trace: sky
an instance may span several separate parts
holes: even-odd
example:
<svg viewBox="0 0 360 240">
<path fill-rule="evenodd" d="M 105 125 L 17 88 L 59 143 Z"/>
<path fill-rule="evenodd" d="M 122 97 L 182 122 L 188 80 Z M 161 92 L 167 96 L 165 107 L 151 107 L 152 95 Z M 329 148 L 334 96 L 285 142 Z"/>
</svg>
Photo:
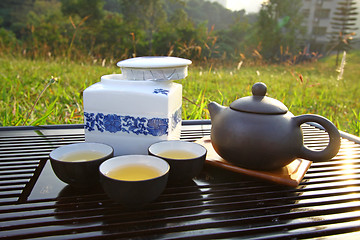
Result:
<svg viewBox="0 0 360 240">
<path fill-rule="evenodd" d="M 261 3 L 265 0 L 227 0 L 227 8 L 228 8 L 234 11 L 235 10 L 240 10 L 245 9 L 246 13 L 251 13 L 258 12 L 261 6 Z"/>
</svg>

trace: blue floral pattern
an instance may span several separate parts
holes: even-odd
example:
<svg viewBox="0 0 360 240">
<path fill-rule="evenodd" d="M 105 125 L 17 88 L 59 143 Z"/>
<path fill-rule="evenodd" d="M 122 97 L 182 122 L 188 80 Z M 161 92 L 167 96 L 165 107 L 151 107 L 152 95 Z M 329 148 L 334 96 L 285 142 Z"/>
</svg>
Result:
<svg viewBox="0 0 360 240">
<path fill-rule="evenodd" d="M 101 132 L 106 132 L 115 133 L 119 132 L 132 133 L 138 135 L 146 135 L 159 136 L 168 135 L 169 127 L 169 118 L 151 118 L 149 119 L 144 117 L 124 116 L 114 114 L 94 113 L 84 112 L 85 126 L 85 130 L 89 131 L 93 131 L 97 130 Z M 174 129 L 181 121 L 181 107 L 171 116 L 171 128 Z"/>
<path fill-rule="evenodd" d="M 168 95 L 169 91 L 170 90 L 164 90 L 166 89 L 157 88 L 159 89 L 154 89 L 153 93 L 157 94 L 161 93 L 160 94 Z"/>
<path fill-rule="evenodd" d="M 172 115 L 172 129 L 175 129 L 177 125 L 181 122 L 182 118 L 182 114 L 181 107 Z"/>
</svg>

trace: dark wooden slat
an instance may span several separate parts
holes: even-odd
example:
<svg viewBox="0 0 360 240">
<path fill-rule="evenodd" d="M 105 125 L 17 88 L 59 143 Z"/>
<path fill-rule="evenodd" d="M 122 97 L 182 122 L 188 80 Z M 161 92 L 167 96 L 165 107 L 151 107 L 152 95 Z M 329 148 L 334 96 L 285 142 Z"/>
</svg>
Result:
<svg viewBox="0 0 360 240">
<path fill-rule="evenodd" d="M 239 175 L 232 174 L 223 170 L 221 174 L 210 167 L 206 167 L 203 174 L 190 186 L 169 186 L 156 202 L 150 204 L 143 210 L 131 211 L 111 202 L 103 192 L 89 193 L 74 191 L 69 195 L 58 195 L 57 197 L 31 200 L 26 199 L 42 171 L 41 165 L 47 161 L 49 152 L 56 147 L 74 142 L 83 141 L 83 134 L 72 135 L 69 131 L 61 135 L 61 129 L 48 129 L 49 135 L 44 136 L 29 134 L 23 138 L 19 136 L 0 137 L 0 237 L 25 239 L 40 238 L 48 239 L 57 238 L 92 239 L 135 238 L 198 239 L 231 238 L 241 237 L 249 239 L 306 238 L 327 236 L 333 234 L 349 234 L 360 230 L 357 223 L 360 219 L 360 144 L 343 138 L 340 153 L 330 161 L 313 164 L 297 189 L 275 185 Z M 313 126 L 303 125 L 304 141 L 309 148 L 323 149 L 328 143 L 327 133 Z M 198 126 L 184 124 L 181 139 L 193 141 L 210 134 L 211 125 Z"/>
</svg>

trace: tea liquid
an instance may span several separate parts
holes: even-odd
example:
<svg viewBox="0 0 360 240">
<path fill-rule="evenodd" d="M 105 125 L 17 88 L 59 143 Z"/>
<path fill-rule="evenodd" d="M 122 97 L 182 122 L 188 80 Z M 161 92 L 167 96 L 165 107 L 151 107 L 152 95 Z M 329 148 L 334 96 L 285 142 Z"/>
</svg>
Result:
<svg viewBox="0 0 360 240">
<path fill-rule="evenodd" d="M 79 151 L 65 155 L 63 158 L 59 159 L 62 161 L 75 162 L 85 161 L 89 161 L 104 157 L 105 156 L 103 153 L 94 151 Z"/>
<path fill-rule="evenodd" d="M 162 157 L 174 159 L 190 159 L 198 157 L 197 155 L 191 152 L 182 150 L 169 150 L 159 153 L 158 155 Z"/>
<path fill-rule="evenodd" d="M 115 179 L 127 181 L 136 181 L 149 179 L 157 177 L 161 175 L 161 172 L 157 169 L 156 168 L 144 165 L 136 164 L 132 164 L 134 165 L 122 166 L 114 169 L 106 173 L 106 176 L 110 177 Z"/>
</svg>

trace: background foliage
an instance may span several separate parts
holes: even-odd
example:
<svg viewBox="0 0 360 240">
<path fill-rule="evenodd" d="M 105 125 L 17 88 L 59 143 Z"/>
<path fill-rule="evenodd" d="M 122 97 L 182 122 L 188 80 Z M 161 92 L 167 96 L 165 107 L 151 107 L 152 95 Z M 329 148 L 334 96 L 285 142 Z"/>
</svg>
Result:
<svg viewBox="0 0 360 240">
<path fill-rule="evenodd" d="M 200 61 L 241 61 L 244 57 L 257 59 L 261 54 L 265 60 L 278 61 L 283 52 L 280 48 L 287 49 L 287 54 L 295 55 L 302 51 L 303 46 L 297 39 L 301 32 L 299 21 L 303 18 L 299 12 L 299 1 L 293 0 L 272 0 L 269 5 L 264 5 L 259 14 L 247 14 L 243 11 L 231 11 L 218 4 L 200 0 L 69 0 L 1 0 L 0 5 L 0 48 L 4 51 L 21 53 L 26 56 L 33 57 L 64 57 L 74 59 L 80 59 L 85 57 L 99 59 L 110 58 L 122 59 L 134 56 L 153 55 L 169 55 L 189 58 Z"/>
</svg>

